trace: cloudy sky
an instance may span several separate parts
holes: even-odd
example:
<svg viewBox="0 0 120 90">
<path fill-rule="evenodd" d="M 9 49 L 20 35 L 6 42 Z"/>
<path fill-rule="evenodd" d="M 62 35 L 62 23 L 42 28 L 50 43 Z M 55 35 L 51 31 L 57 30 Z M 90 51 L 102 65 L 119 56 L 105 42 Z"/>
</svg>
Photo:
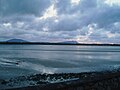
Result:
<svg viewBox="0 0 120 90">
<path fill-rule="evenodd" d="M 54 42 L 58 41 L 75 40 L 79 42 L 92 43 L 120 43 L 120 0 L 0 0 L 0 40 L 5 40 L 13 38 L 19 38 L 24 39 L 30 41 L 50 41 Z"/>
</svg>

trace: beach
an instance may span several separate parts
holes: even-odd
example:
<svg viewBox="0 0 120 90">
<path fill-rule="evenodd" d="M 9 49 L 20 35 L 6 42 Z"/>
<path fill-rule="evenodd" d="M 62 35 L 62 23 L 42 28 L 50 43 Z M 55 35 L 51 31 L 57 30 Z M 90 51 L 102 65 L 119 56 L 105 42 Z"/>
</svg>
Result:
<svg viewBox="0 0 120 90">
<path fill-rule="evenodd" d="M 110 71 L 96 72 L 92 72 L 76 73 L 69 73 L 53 74 L 39 74 L 28 76 L 23 76 L 15 78 L 11 78 L 10 80 L 6 81 L 5 80 L 1 81 L 0 85 L 7 87 L 9 87 L 5 89 L 8 90 L 119 90 L 120 88 L 120 70 L 114 70 Z M 22 84 L 26 85 L 27 86 L 22 86 Z M 26 83 L 28 84 L 25 84 Z"/>
</svg>

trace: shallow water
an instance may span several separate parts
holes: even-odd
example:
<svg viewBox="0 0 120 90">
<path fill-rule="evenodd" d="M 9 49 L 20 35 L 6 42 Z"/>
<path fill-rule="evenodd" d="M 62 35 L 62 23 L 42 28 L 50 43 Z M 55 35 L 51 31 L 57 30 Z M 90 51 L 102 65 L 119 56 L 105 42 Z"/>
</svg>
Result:
<svg viewBox="0 0 120 90">
<path fill-rule="evenodd" d="M 15 77 L 25 75 L 40 73 L 51 73 L 49 74 L 58 73 L 76 73 L 81 72 L 105 70 L 116 68 L 119 68 L 120 64 L 120 47 L 108 46 L 76 46 L 52 45 L 54 46 L 50 45 L 0 45 L 0 79 L 8 79 L 12 77 Z"/>
</svg>

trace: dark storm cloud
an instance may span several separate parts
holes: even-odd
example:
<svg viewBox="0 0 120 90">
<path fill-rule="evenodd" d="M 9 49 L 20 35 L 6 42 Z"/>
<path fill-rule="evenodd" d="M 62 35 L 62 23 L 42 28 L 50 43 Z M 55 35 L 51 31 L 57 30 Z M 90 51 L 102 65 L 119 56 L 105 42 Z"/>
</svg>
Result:
<svg viewBox="0 0 120 90">
<path fill-rule="evenodd" d="M 2 16 L 17 15 L 21 14 L 21 15 L 25 14 L 29 14 L 38 15 L 42 13 L 50 4 L 50 0 L 0 0 L 0 15 Z"/>
<path fill-rule="evenodd" d="M 76 26 L 76 24 L 79 24 L 78 25 L 83 27 L 83 25 L 88 25 L 92 23 L 96 23 L 100 25 L 99 26 L 103 27 L 107 27 L 106 26 L 115 22 L 119 22 L 120 20 L 120 8 L 119 6 L 115 6 L 111 7 L 110 6 L 103 3 L 103 4 L 97 2 L 101 2 L 98 0 L 91 0 L 90 2 L 87 0 L 81 0 L 80 4 L 76 6 L 72 7 L 70 3 L 70 0 L 65 0 L 66 2 L 66 3 L 62 4 L 64 3 L 60 0 L 59 0 L 57 8 L 58 8 L 58 12 L 61 14 L 65 14 L 65 17 L 63 21 L 60 22 L 64 22 L 62 23 L 67 22 L 69 24 L 75 22 L 77 22 L 73 24 Z M 73 15 L 76 14 L 76 17 L 72 17 L 72 13 Z M 67 14 L 71 16 L 71 18 L 67 17 Z M 74 9 L 74 12 L 71 11 Z M 67 5 L 66 4 L 67 2 Z"/>
<path fill-rule="evenodd" d="M 59 14 L 72 14 L 78 12 L 76 11 L 83 12 L 88 10 L 86 9 L 90 9 L 95 7 L 96 9 L 97 4 L 97 0 L 89 0 L 91 1 L 85 0 L 80 0 L 80 3 L 77 5 L 72 6 L 71 4 L 71 0 L 63 0 L 65 1 L 61 0 L 57 0 L 56 7 L 58 11 Z"/>
<path fill-rule="evenodd" d="M 114 2 L 114 5 L 108 4 L 105 3 L 105 0 L 79 0 L 81 1 L 75 4 L 71 3 L 71 0 L 0 0 L 0 37 L 6 37 L 25 38 L 25 39 L 38 41 L 45 40 L 52 40 L 50 41 L 59 40 L 78 40 L 81 42 L 97 42 L 116 43 L 120 43 L 120 11 L 120 4 L 115 4 Z"/>
</svg>

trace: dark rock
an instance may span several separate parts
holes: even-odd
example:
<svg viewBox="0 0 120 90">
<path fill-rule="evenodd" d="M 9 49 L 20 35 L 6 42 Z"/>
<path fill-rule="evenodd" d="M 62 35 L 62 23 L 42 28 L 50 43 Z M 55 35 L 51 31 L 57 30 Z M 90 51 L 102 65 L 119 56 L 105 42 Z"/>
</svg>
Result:
<svg viewBox="0 0 120 90">
<path fill-rule="evenodd" d="M 0 83 L 3 84 L 7 84 L 9 82 L 4 80 Z"/>
<path fill-rule="evenodd" d="M 47 84 L 49 82 L 39 81 L 38 80 L 37 84 Z"/>
</svg>

